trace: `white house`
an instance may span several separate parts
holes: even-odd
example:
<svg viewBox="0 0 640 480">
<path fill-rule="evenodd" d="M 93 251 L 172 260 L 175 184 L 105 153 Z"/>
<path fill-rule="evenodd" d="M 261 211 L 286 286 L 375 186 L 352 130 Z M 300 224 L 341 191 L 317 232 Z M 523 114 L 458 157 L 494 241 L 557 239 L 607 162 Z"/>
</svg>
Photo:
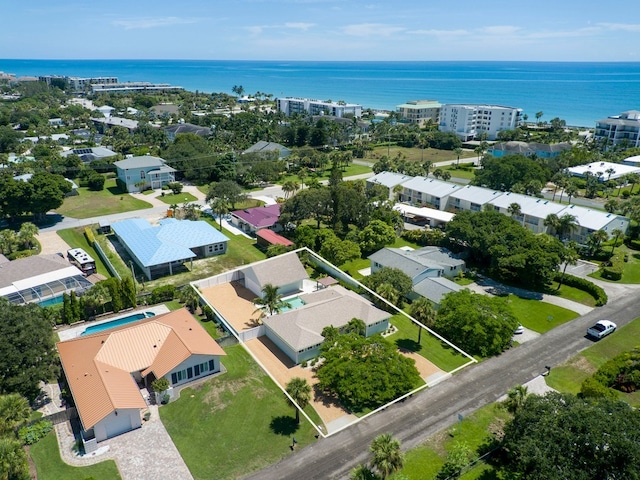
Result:
<svg viewBox="0 0 640 480">
<path fill-rule="evenodd" d="M 612 116 L 597 121 L 594 136 L 595 140 L 608 146 L 625 145 L 629 147 L 640 147 L 640 111 L 636 110 L 629 110 L 617 116 Z"/>
</svg>

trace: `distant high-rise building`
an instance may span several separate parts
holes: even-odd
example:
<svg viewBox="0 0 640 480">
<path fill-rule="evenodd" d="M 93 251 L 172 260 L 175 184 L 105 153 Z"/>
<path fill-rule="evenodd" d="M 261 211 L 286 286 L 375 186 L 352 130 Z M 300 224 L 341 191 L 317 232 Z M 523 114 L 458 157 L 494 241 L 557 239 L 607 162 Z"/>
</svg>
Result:
<svg viewBox="0 0 640 480">
<path fill-rule="evenodd" d="M 617 116 L 613 116 L 597 121 L 596 125 L 594 139 L 608 146 L 625 145 L 629 147 L 640 147 L 640 111 L 634 110 L 629 110 Z"/>
<path fill-rule="evenodd" d="M 454 132 L 463 142 L 483 137 L 490 141 L 495 139 L 499 131 L 515 129 L 521 122 L 522 109 L 503 106 L 476 104 L 442 104 L 440 115 L 439 130 L 443 132 Z"/>
</svg>

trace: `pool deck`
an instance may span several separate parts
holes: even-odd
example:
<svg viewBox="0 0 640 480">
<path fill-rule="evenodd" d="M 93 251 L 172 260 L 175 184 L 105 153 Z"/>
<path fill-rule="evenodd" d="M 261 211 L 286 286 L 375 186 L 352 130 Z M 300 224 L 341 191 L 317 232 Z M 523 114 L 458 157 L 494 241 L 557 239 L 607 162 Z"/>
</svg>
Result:
<svg viewBox="0 0 640 480">
<path fill-rule="evenodd" d="M 103 318 L 97 321 L 91 322 L 84 322 L 81 324 L 66 328 L 64 327 L 59 328 L 57 332 L 60 341 L 64 341 L 79 337 L 85 330 L 88 326 L 95 326 L 130 316 L 138 313 L 151 312 L 157 315 L 171 312 L 165 305 L 157 305 L 150 307 L 143 307 L 128 311 L 126 313 Z"/>
</svg>

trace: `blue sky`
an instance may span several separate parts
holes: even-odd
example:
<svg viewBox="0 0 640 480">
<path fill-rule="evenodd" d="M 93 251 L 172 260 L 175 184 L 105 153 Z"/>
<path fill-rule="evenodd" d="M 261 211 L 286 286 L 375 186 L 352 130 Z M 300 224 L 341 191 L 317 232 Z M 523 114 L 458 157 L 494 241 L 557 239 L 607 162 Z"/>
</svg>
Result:
<svg viewBox="0 0 640 480">
<path fill-rule="evenodd" d="M 23 59 L 118 59 L 357 60 L 499 60 L 548 61 L 640 61 L 640 0 L 539 0 L 532 2 L 497 0 L 372 0 L 184 0 L 179 2 L 164 0 L 61 1 L 41 0 L 12 1 L 10 8 L 5 0 L 0 31 L 0 58 Z"/>
</svg>

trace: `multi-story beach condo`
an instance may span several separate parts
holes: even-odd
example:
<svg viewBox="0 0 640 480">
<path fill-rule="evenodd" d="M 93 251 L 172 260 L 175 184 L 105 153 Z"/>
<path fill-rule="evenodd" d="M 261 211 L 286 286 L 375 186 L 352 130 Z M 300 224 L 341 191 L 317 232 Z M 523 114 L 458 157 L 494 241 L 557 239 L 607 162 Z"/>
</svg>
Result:
<svg viewBox="0 0 640 480">
<path fill-rule="evenodd" d="M 396 106 L 397 112 L 401 115 L 401 120 L 408 123 L 417 124 L 421 126 L 430 121 L 434 124 L 438 124 L 440 115 L 441 104 L 434 100 L 417 100 L 413 101 L 408 101 L 407 103 Z"/>
<path fill-rule="evenodd" d="M 443 104 L 440 111 L 440 117 L 439 130 L 443 132 L 454 132 L 462 141 L 467 141 L 482 137 L 492 141 L 496 138 L 499 131 L 515 129 L 521 122 L 522 109 L 510 107 L 478 104 Z"/>
<path fill-rule="evenodd" d="M 39 76 L 37 80 L 45 82 L 50 85 L 52 81 L 61 79 L 66 82 L 73 91 L 78 92 L 85 91 L 90 85 L 99 84 L 118 84 L 118 77 L 90 77 L 86 78 L 51 75 L 46 75 L 44 76 Z"/>
<path fill-rule="evenodd" d="M 324 101 L 290 97 L 276 99 L 277 109 L 289 116 L 294 114 L 325 115 L 329 115 L 340 118 L 350 114 L 357 118 L 362 117 L 362 106 L 357 104 L 352 104 L 341 102 Z"/>
<path fill-rule="evenodd" d="M 623 145 L 630 147 L 640 147 L 640 111 L 634 110 L 623 112 L 619 115 L 610 117 L 597 121 L 596 125 L 594 139 L 608 146 Z"/>
</svg>

